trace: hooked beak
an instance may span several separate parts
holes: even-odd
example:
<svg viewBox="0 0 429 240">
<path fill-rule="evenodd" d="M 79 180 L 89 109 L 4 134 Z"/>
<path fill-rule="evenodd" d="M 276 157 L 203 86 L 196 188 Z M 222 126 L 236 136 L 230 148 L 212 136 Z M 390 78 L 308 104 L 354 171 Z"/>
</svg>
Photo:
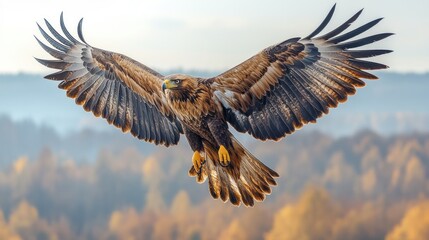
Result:
<svg viewBox="0 0 429 240">
<path fill-rule="evenodd" d="M 162 89 L 163 93 L 165 93 L 166 85 L 165 81 L 162 85 Z"/>
<path fill-rule="evenodd" d="M 166 79 L 166 81 L 165 79 L 162 85 L 162 89 L 163 93 L 165 93 L 165 89 L 170 89 L 178 86 L 175 85 L 175 84 L 170 81 L 170 79 Z"/>
</svg>

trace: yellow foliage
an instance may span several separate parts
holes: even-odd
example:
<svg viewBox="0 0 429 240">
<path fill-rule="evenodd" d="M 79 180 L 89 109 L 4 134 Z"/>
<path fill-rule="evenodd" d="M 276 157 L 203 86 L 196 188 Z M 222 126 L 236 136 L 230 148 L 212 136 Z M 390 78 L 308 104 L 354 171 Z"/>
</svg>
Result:
<svg viewBox="0 0 429 240">
<path fill-rule="evenodd" d="M 147 194 L 146 198 L 146 202 L 145 209 L 151 211 L 158 213 L 166 209 L 166 205 L 160 191 L 156 188 L 152 187 L 154 188 L 150 188 Z"/>
<path fill-rule="evenodd" d="M 27 166 L 28 158 L 25 156 L 21 156 L 23 157 L 18 158 L 13 164 L 14 173 L 18 174 L 22 173 L 26 166 Z"/>
<path fill-rule="evenodd" d="M 297 203 L 287 205 L 276 214 L 274 220 L 273 227 L 266 237 L 269 240 L 293 240 L 300 239 L 304 240 L 317 239 L 332 239 L 331 227 L 337 216 L 338 211 L 325 191 L 320 189 L 310 188 L 302 195 Z"/>
<path fill-rule="evenodd" d="M 164 240 L 177 239 L 177 236 L 173 235 L 175 231 L 174 231 L 176 227 L 174 221 L 171 217 L 163 215 L 155 222 L 154 227 L 153 239 L 160 240 Z"/>
<path fill-rule="evenodd" d="M 389 149 L 389 152 L 387 156 L 387 162 L 395 166 L 401 166 L 406 163 L 409 158 L 413 153 L 422 151 L 422 147 L 420 145 L 417 140 L 413 139 L 413 140 L 406 141 L 406 142 L 399 140 Z"/>
<path fill-rule="evenodd" d="M 140 228 L 141 219 L 139 215 L 133 207 L 124 211 L 114 211 L 111 215 L 109 222 L 109 231 L 115 234 L 120 239 L 125 239 L 130 240 L 137 239 L 135 236 L 136 230 Z"/>
<path fill-rule="evenodd" d="M 38 218 L 38 211 L 35 207 L 31 205 L 26 201 L 21 201 L 19 205 L 12 214 L 9 221 L 11 226 L 15 229 L 25 228 L 29 228 L 37 222 Z"/>
<path fill-rule="evenodd" d="M 429 200 L 420 203 L 410 208 L 405 214 L 401 222 L 387 235 L 386 240 L 425 240 L 429 239 Z"/>
<path fill-rule="evenodd" d="M 192 207 L 191 204 L 189 196 L 186 191 L 182 190 L 177 194 L 172 203 L 171 210 L 171 214 L 177 217 L 182 218 L 186 218 Z"/>
<path fill-rule="evenodd" d="M 371 146 L 369 150 L 362 156 L 361 165 L 363 170 L 366 170 L 370 168 L 378 166 L 381 162 L 382 156 L 378 147 L 376 146 Z"/>
<path fill-rule="evenodd" d="M 121 211 L 114 211 L 111 215 L 109 222 L 109 230 L 115 232 L 119 231 L 118 230 L 121 226 L 123 220 L 123 215 Z"/>
<path fill-rule="evenodd" d="M 361 186 L 362 190 L 365 194 L 369 194 L 373 193 L 376 188 L 377 182 L 377 176 L 375 170 L 371 168 L 362 175 L 360 181 L 361 179 Z"/>
<path fill-rule="evenodd" d="M 384 237 L 386 221 L 384 214 L 385 209 L 384 206 L 385 202 L 369 202 L 360 207 L 357 207 L 347 212 L 344 217 L 339 218 L 333 225 L 333 236 L 332 240 L 359 239 L 381 239 Z"/>
<path fill-rule="evenodd" d="M 325 172 L 323 178 L 324 182 L 328 183 L 339 184 L 344 183 L 348 181 L 356 176 L 356 174 L 351 166 L 345 161 L 343 153 L 339 152 L 335 152 L 330 161 L 329 166 Z"/>
<path fill-rule="evenodd" d="M 344 143 L 348 150 L 332 146 L 330 140 L 318 143 L 310 148 L 286 148 L 278 144 L 275 152 L 271 146 L 260 147 L 261 159 L 272 159 L 270 164 L 275 165 L 284 178 L 279 178 L 279 185 L 266 202 L 256 204 L 254 208 L 236 207 L 218 200 L 213 200 L 208 193 L 205 185 L 193 185 L 193 180 L 184 175 L 189 166 L 189 161 L 165 161 L 174 157 L 185 158 L 189 152 L 188 148 L 182 148 L 146 158 L 137 150 L 129 148 L 116 155 L 107 151 L 96 164 L 83 164 L 70 160 L 65 162 L 48 151 L 44 151 L 36 162 L 31 162 L 25 157 L 18 158 L 11 166 L 0 172 L 1 207 L 0 212 L 0 240 L 39 239 L 176 239 L 180 240 L 197 239 L 211 240 L 222 239 L 246 240 L 267 239 L 333 239 L 384 239 L 390 240 L 403 239 L 429 239 L 429 200 L 408 209 L 410 203 L 427 196 L 429 191 L 428 169 L 429 141 L 423 142 L 419 138 L 413 139 L 398 136 L 388 141 L 376 140 L 373 135 L 359 140 L 353 139 Z M 304 186 L 318 183 L 322 189 L 309 188 L 298 199 L 285 205 L 278 205 L 286 200 L 295 198 L 295 193 Z M 25 196 L 44 207 L 39 209 L 25 201 L 17 202 Z M 104 226 L 100 216 L 104 217 L 108 210 L 111 216 Z M 87 211 L 81 220 L 73 214 L 77 211 Z M 46 211 L 46 200 L 52 204 L 52 208 Z M 172 191 L 176 192 L 178 187 L 183 187 L 173 198 Z M 329 195 L 323 188 L 329 189 L 334 195 Z M 107 196 L 109 201 L 99 205 Z M 4 217 L 2 211 L 9 213 Z M 349 155 L 350 149 L 354 154 Z"/>
<path fill-rule="evenodd" d="M 404 180 L 404 187 L 411 187 L 414 185 L 418 185 L 419 183 L 423 183 L 425 180 L 425 169 L 421 161 L 418 157 L 414 156 L 407 162 Z"/>
<path fill-rule="evenodd" d="M 21 240 L 22 238 L 18 235 L 8 228 L 3 228 L 3 226 L 0 226 L 0 239 L 11 240 Z"/>
<path fill-rule="evenodd" d="M 3 212 L 2 212 L 0 208 L 0 239 L 15 240 L 21 240 L 21 237 L 17 234 L 16 234 L 12 228 L 10 228 L 4 218 Z"/>
<path fill-rule="evenodd" d="M 224 232 L 220 235 L 219 239 L 222 240 L 247 240 L 246 230 L 244 229 L 243 228 L 240 223 L 239 220 L 235 219 Z"/>
<path fill-rule="evenodd" d="M 144 161 L 142 169 L 144 177 L 145 176 L 152 177 L 156 177 L 159 172 L 159 165 L 156 159 L 151 157 Z"/>
<path fill-rule="evenodd" d="M 397 187 L 400 182 L 401 178 L 401 170 L 400 168 L 396 168 L 392 170 L 390 180 L 390 187 L 393 189 Z"/>
<path fill-rule="evenodd" d="M 52 226 L 48 224 L 45 220 L 39 218 L 38 210 L 33 206 L 26 201 L 22 200 L 18 206 L 11 214 L 9 218 L 8 227 L 13 230 L 17 234 L 15 239 L 20 239 L 20 238 L 28 240 L 45 239 L 54 240 L 58 239 L 57 233 Z M 1 239 L 10 239 L 8 238 L 0 238 Z"/>
<path fill-rule="evenodd" d="M 152 157 L 149 157 L 143 162 L 142 167 L 142 175 L 144 183 L 148 186 L 157 188 L 163 178 L 162 170 L 158 161 L 158 160 Z"/>
</svg>

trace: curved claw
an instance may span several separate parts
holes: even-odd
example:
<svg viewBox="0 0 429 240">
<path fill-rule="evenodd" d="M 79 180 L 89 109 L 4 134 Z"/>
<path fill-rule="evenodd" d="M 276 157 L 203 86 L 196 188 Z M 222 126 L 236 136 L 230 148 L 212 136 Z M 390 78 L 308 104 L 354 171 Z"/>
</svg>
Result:
<svg viewBox="0 0 429 240">
<path fill-rule="evenodd" d="M 205 161 L 204 157 L 201 155 L 199 151 L 195 151 L 192 157 L 192 160 L 193 166 L 197 174 L 199 174 L 201 173 L 201 169 Z"/>
<path fill-rule="evenodd" d="M 231 160 L 228 152 L 226 148 L 222 145 L 219 148 L 218 152 L 219 158 L 219 162 L 221 166 L 225 167 L 229 165 Z"/>
<path fill-rule="evenodd" d="M 223 164 L 220 160 L 219 164 L 223 167 L 228 167 L 229 166 L 229 162 L 228 164 Z"/>
</svg>

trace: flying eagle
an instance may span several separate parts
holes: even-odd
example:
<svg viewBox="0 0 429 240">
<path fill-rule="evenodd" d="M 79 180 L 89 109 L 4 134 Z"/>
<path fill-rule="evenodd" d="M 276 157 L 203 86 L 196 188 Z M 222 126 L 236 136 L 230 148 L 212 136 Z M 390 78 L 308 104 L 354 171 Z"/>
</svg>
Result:
<svg viewBox="0 0 429 240">
<path fill-rule="evenodd" d="M 140 139 L 167 146 L 178 144 L 181 133 L 185 135 L 193 151 L 192 164 L 189 174 L 202 184 L 208 177 L 209 190 L 213 198 L 221 198 L 224 202 L 228 200 L 235 205 L 253 206 L 255 200 L 262 201 L 276 183 L 274 179 L 278 174 L 261 162 L 240 144 L 229 131 L 229 124 L 239 132 L 246 132 L 260 140 L 278 140 L 320 117 L 355 93 L 357 88 L 366 85 L 362 79 L 378 79 L 364 70 L 386 69 L 386 65 L 360 59 L 389 53 L 391 50 L 351 50 L 383 39 L 393 34 L 383 33 L 350 40 L 376 25 L 381 19 L 377 19 L 341 35 L 361 14 L 362 9 L 337 28 L 323 35 L 318 36 L 331 19 L 335 9 L 334 5 L 320 26 L 307 37 L 290 39 L 264 49 L 254 56 L 233 68 L 215 77 L 205 79 L 181 74 L 165 76 L 124 55 L 93 47 L 86 42 L 82 34 L 82 18 L 78 25 L 78 34 L 80 41 L 73 37 L 66 28 L 61 13 L 60 24 L 64 36 L 59 34 L 46 19 L 46 26 L 53 37 L 39 26 L 41 34 L 54 48 L 49 47 L 36 38 L 42 48 L 57 60 L 36 59 L 41 65 L 60 70 L 44 78 L 61 81 L 58 86 L 87 111 L 92 111 L 95 116 L 105 118 L 108 122 Z"/>
</svg>

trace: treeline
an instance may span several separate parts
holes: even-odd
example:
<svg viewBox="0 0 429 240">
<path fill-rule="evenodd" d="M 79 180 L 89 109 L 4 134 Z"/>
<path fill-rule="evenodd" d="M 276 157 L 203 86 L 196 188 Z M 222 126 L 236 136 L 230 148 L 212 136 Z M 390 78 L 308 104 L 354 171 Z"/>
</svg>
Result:
<svg viewBox="0 0 429 240">
<path fill-rule="evenodd" d="M 62 159 L 67 158 L 72 158 L 77 162 L 94 162 L 96 159 L 101 149 L 109 149 L 112 151 L 119 151 L 127 147 L 133 147 L 139 151 L 148 154 L 156 150 L 155 146 L 148 144 L 142 144 L 142 142 L 134 138 L 129 134 L 123 134 L 120 130 L 110 127 L 111 131 L 95 131 L 91 129 L 86 129 L 66 134 L 59 134 L 53 127 L 45 125 L 38 125 L 29 120 L 14 121 L 6 115 L 0 114 L 0 167 L 9 164 L 20 156 L 24 155 L 33 160 L 37 158 L 43 149 L 48 149 L 57 157 Z M 102 124 L 109 125 L 106 123 L 102 122 Z"/>
<path fill-rule="evenodd" d="M 211 199 L 206 183 L 200 185 L 186 175 L 191 163 L 191 152 L 185 142 L 174 148 L 154 147 L 152 152 L 148 144 L 123 137 L 108 139 L 109 133 L 86 132 L 74 135 L 82 137 L 69 142 L 73 147 L 67 147 L 67 141 L 58 137 L 59 143 L 50 139 L 32 153 L 23 144 L 32 139 L 31 132 L 9 132 L 5 135 L 2 128 L 1 144 L 14 140 L 20 154 L 12 159 L 6 159 L 9 148 L 1 148 L 3 158 L 0 170 L 0 239 L 316 239 L 429 239 L 429 134 L 398 135 L 386 137 L 370 132 L 362 132 L 351 137 L 335 139 L 320 133 L 297 133 L 280 142 L 266 142 L 250 141 L 245 144 L 257 156 L 281 175 L 273 192 L 263 203 L 258 203 L 254 208 L 236 207 Z M 31 131 L 43 131 L 37 127 Z M 87 161 L 75 160 L 84 157 Z"/>
</svg>

